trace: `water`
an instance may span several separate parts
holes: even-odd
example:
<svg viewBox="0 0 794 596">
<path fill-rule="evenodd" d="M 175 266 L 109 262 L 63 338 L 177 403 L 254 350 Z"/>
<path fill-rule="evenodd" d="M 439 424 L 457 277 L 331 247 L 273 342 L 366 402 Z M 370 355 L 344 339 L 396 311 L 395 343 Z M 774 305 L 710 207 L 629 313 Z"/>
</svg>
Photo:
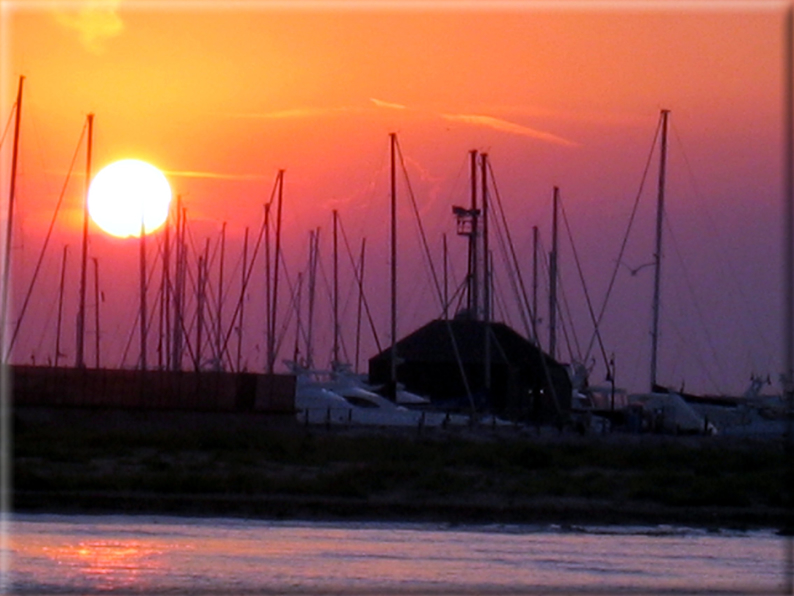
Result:
<svg viewBox="0 0 794 596">
<path fill-rule="evenodd" d="M 11 571 L 5 579 L 7 590 L 14 594 L 346 594 L 440 594 L 715 593 L 780 593 L 784 582 L 785 539 L 770 531 L 716 532 L 678 527 L 630 527 L 626 528 L 535 526 L 451 526 L 432 524 L 283 522 L 235 519 L 205 519 L 156 516 L 83 516 L 21 515 L 13 517 L 6 549 Z"/>
</svg>

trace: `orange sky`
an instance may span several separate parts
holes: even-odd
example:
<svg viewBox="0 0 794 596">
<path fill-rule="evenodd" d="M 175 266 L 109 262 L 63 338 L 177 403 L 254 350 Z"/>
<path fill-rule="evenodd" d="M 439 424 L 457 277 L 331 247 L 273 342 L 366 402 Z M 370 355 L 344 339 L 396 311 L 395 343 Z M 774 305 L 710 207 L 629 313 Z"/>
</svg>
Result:
<svg viewBox="0 0 794 596">
<path fill-rule="evenodd" d="M 375 3 L 344 3 L 320 11 L 315 4 L 251 4 L 110 2 L 100 5 L 4 2 L 2 125 L 10 115 L 18 75 L 25 75 L 19 192 L 14 233 L 15 296 L 23 296 L 87 112 L 95 112 L 94 169 L 121 158 L 144 158 L 167 172 L 175 192 L 184 196 L 197 246 L 217 238 L 222 221 L 228 222 L 229 268 L 238 260 L 244 228 L 257 230 L 278 169 L 285 169 L 285 253 L 293 280 L 305 265 L 308 230 L 321 226 L 328 241 L 332 208 L 338 208 L 352 244 L 367 236 L 370 296 L 385 338 L 388 308 L 383 291 L 387 280 L 388 132 L 397 132 L 429 239 L 440 252 L 442 233 L 448 234 L 460 279 L 464 242 L 456 237 L 450 206 L 467 202 L 467 151 L 488 150 L 518 247 L 529 264 L 530 227 L 537 224 L 548 243 L 551 187 L 560 185 L 592 297 L 600 305 L 652 141 L 660 108 L 672 109 L 668 218 L 686 273 L 667 283 L 664 382 L 709 390 L 741 391 L 751 372 L 775 374 L 778 351 L 781 76 L 783 2 L 680 4 L 675 9 L 640 3 L 576 5 L 552 2 L 473 10 L 471 4 L 401 4 L 386 10 Z M 136 244 L 104 237 L 92 226 L 91 255 L 99 257 L 106 300 L 103 339 L 117 362 L 135 317 Z M 646 385 L 651 275 L 621 278 L 622 290 L 604 332 L 628 386 Z M 401 186 L 400 224 L 402 285 L 401 336 L 439 314 L 420 254 L 410 202 Z M 84 160 L 81 153 L 49 251 L 38 292 L 53 296 L 65 242 L 76 268 Z M 627 259 L 635 266 L 652 258 L 653 178 L 648 183 Z M 563 274 L 577 329 L 585 342 L 592 330 L 570 248 L 563 248 Z M 52 352 L 52 315 L 40 311 L 16 359 L 45 361 Z M 66 304 L 69 342 L 73 339 L 75 288 Z M 675 277 L 676 247 L 667 246 L 667 272 Z M 250 338 L 251 367 L 261 366 L 261 355 Z M 252 315 L 251 336 L 262 335 L 261 323 Z M 695 343 L 687 334 L 701 325 L 706 329 Z M 683 344 L 699 354 L 680 358 Z M 4 167 L 9 162 L 9 141 L 3 143 Z M 330 274 L 330 246 L 323 253 Z M 368 338 L 365 357 L 375 351 Z"/>
</svg>

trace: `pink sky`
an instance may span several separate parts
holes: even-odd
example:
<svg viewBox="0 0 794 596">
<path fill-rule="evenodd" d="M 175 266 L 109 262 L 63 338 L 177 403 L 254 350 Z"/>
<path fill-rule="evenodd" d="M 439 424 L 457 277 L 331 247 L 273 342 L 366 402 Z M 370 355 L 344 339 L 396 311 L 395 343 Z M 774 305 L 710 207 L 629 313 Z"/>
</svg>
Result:
<svg viewBox="0 0 794 596">
<path fill-rule="evenodd" d="M 284 252 L 292 281 L 306 265 L 309 230 L 321 226 L 323 268 L 331 276 L 331 209 L 338 209 L 355 252 L 367 237 L 367 294 L 383 344 L 388 343 L 388 133 L 397 132 L 424 225 L 440 272 L 442 235 L 447 233 L 457 283 L 464 272 L 465 244 L 456 234 L 450 206 L 468 203 L 468 150 L 488 151 L 527 280 L 531 277 L 531 227 L 539 225 L 545 249 L 549 250 L 552 186 L 559 185 L 592 300 L 600 308 L 646 162 L 661 108 L 671 109 L 659 381 L 697 391 L 742 393 L 752 373 L 776 376 L 781 368 L 781 135 L 784 2 L 677 3 L 673 9 L 640 2 L 567 6 L 557 2 L 502 5 L 499 9 L 451 3 L 391 5 L 344 3 L 320 10 L 317 5 L 139 3 L 130 1 L 102 5 L 4 3 L 2 125 L 10 115 L 18 76 L 25 75 L 21 155 L 12 256 L 17 313 L 88 111 L 95 113 L 94 169 L 128 156 L 146 160 L 166 171 L 174 191 L 182 195 L 196 246 L 217 242 L 222 223 L 227 221 L 227 293 L 237 296 L 242 236 L 247 225 L 255 235 L 278 169 L 285 169 Z M 15 361 L 43 363 L 53 356 L 55 306 L 63 245 L 70 245 L 63 339 L 68 363 L 73 360 L 84 152 L 82 148 L 35 292 L 36 301 L 14 353 Z M 100 259 L 102 364 L 133 367 L 137 356 L 135 335 L 126 361 L 121 361 L 137 309 L 137 241 L 109 238 L 92 225 L 89 255 Z M 633 276 L 623 267 L 602 330 L 608 352 L 616 355 L 618 383 L 633 391 L 647 389 L 653 271 L 648 267 Z M 399 181 L 400 286 L 398 335 L 405 335 L 440 313 L 421 253 L 405 181 Z M 624 262 L 632 268 L 652 260 L 656 174 L 655 155 Z M 592 330 L 568 237 L 563 230 L 560 268 L 572 320 L 566 323 L 586 346 Z M 245 352 L 250 370 L 260 370 L 265 353 L 260 274 L 246 302 Z M 351 269 L 343 256 L 344 342 L 352 359 L 356 312 Z M 316 357 L 328 360 L 331 329 L 317 327 Z M 504 293 L 505 313 L 496 313 L 521 331 L 512 296 Z M 320 281 L 318 321 L 329 321 L 328 294 Z M 362 359 L 376 352 L 370 335 L 364 333 Z M 293 333 L 290 328 L 281 357 L 290 357 Z M 593 372 L 594 383 L 605 377 L 600 357 Z M 10 162 L 10 139 L 3 142 L 3 167 Z M 544 289 L 540 317 L 547 319 Z M 509 290 L 506 276 L 496 284 Z M 561 359 L 570 360 L 565 342 Z"/>
</svg>

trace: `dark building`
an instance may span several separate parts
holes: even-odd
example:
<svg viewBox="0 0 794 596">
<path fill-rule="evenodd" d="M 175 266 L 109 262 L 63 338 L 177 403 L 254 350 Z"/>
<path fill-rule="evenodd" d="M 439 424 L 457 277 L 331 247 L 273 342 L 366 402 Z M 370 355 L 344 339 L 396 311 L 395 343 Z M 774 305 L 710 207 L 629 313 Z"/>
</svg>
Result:
<svg viewBox="0 0 794 596">
<path fill-rule="evenodd" d="M 477 410 L 490 412 L 509 419 L 545 422 L 555 422 L 563 419 L 570 408 L 572 387 L 566 368 L 503 323 L 489 323 L 489 347 L 485 343 L 486 323 L 466 318 L 457 318 L 453 320 L 434 320 L 397 342 L 397 380 L 409 390 L 428 397 L 434 406 L 445 409 L 467 410 L 471 406 L 466 389 L 466 382 Z M 391 347 L 369 360 L 370 383 L 387 385 L 390 380 L 391 352 Z M 490 390 L 486 390 L 486 358 L 490 361 Z"/>
<path fill-rule="evenodd" d="M 99 408 L 158 411 L 250 412 L 294 417 L 295 376 L 289 375 L 271 375 L 206 371 L 121 370 L 13 365 L 9 367 L 14 407 L 56 407 Z"/>
</svg>

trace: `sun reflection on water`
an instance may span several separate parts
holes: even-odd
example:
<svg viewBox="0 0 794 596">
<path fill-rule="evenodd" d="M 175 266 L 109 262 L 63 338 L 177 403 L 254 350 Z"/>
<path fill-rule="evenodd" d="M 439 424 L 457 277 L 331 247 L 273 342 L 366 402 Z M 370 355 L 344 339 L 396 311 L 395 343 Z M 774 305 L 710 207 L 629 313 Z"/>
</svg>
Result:
<svg viewBox="0 0 794 596">
<path fill-rule="evenodd" d="M 137 540 L 122 541 L 116 540 L 92 540 L 52 548 L 44 547 L 44 554 L 70 575 L 79 574 L 92 585 L 98 588 L 122 588 L 137 585 L 140 579 L 162 569 L 163 563 L 162 558 L 164 551 L 159 547 L 152 544 Z"/>
</svg>

